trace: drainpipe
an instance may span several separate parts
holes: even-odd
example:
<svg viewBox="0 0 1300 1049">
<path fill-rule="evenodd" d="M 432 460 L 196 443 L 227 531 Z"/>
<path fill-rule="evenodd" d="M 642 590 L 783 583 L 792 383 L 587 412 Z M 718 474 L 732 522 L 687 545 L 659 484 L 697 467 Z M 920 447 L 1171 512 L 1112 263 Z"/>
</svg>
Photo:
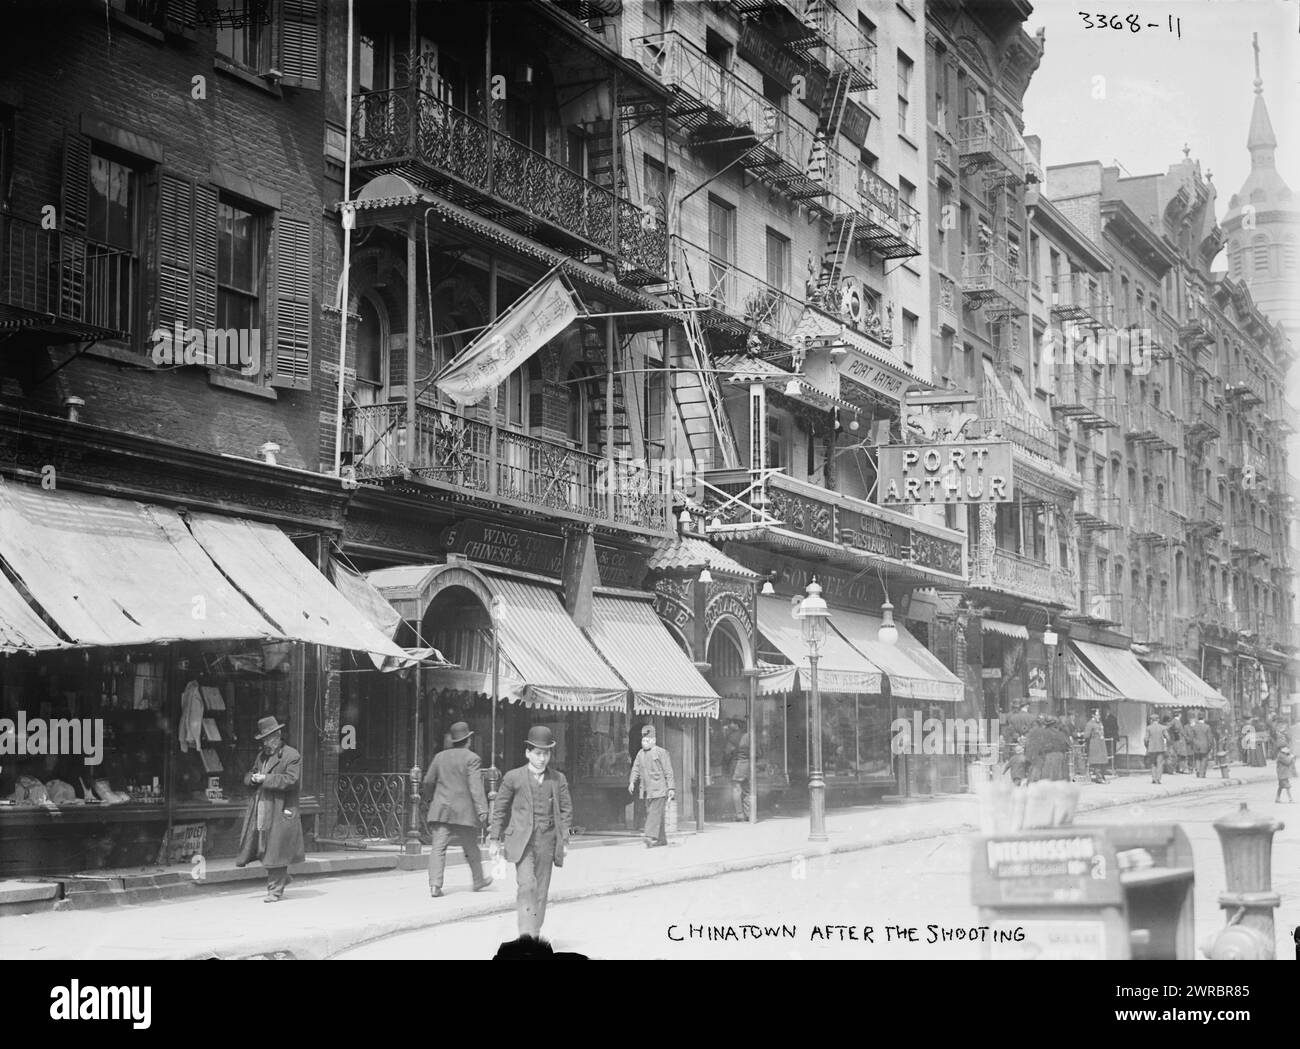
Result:
<svg viewBox="0 0 1300 1049">
<path fill-rule="evenodd" d="M 343 228 L 343 254 L 340 308 L 339 369 L 337 391 L 334 465 L 333 476 L 341 476 L 344 392 L 347 339 L 351 230 L 356 220 L 351 206 L 350 191 L 353 89 L 353 35 L 354 31 L 353 0 L 348 0 L 347 13 L 348 26 L 347 30 L 345 108 L 345 148 L 342 222 Z"/>
</svg>

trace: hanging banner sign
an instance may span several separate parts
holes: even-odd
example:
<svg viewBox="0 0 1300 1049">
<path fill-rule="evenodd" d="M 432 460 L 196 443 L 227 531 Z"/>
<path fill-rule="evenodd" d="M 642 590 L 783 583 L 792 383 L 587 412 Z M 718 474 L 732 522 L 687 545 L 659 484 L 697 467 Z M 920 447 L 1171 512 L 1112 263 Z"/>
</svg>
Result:
<svg viewBox="0 0 1300 1049">
<path fill-rule="evenodd" d="M 1014 498 L 1011 442 L 963 442 L 952 444 L 883 446 L 879 450 L 877 495 L 880 505 L 913 505 L 1011 502 Z"/>
<path fill-rule="evenodd" d="M 461 405 L 476 404 L 506 380 L 508 376 L 553 338 L 562 333 L 577 317 L 577 305 L 562 280 L 556 276 L 536 287 L 472 342 L 447 368 L 435 384 L 440 391 Z"/>
</svg>

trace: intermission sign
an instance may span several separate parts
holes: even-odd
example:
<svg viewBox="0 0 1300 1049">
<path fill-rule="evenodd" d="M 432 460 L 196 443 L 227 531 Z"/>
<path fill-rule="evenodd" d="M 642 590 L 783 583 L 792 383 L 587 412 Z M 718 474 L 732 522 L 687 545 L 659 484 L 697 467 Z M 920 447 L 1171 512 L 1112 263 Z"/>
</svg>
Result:
<svg viewBox="0 0 1300 1049">
<path fill-rule="evenodd" d="M 877 494 L 880 505 L 911 505 L 1010 502 L 1014 499 L 1011 442 L 963 442 L 952 444 L 884 446 L 878 449 L 879 458 Z"/>
</svg>

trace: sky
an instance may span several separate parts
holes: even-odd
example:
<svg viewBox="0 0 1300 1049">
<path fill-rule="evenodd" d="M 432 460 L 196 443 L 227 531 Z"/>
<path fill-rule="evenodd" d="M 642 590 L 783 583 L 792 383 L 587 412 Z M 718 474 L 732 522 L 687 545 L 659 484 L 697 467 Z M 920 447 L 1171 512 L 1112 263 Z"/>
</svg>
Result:
<svg viewBox="0 0 1300 1049">
<path fill-rule="evenodd" d="M 1300 0 L 1136 0 L 1127 4 L 1100 0 L 1037 0 L 1025 27 L 1032 36 L 1041 26 L 1046 32 L 1044 57 L 1029 86 L 1024 105 L 1026 132 L 1041 136 L 1043 166 L 1098 159 L 1134 177 L 1163 171 L 1182 159 L 1184 145 L 1214 179 L 1219 220 L 1251 169 L 1246 141 L 1254 98 L 1255 60 L 1251 34 L 1258 33 L 1263 91 L 1278 144 L 1276 160 L 1279 173 L 1291 188 L 1300 193 Z M 1139 15 L 1140 31 L 1088 28 L 1079 12 L 1087 9 L 1095 26 L 1099 16 Z M 1300 403 L 1300 368 L 1295 367 L 1288 381 L 1291 403 Z M 1181 37 L 1167 30 L 1170 16 L 1181 21 Z M 1221 253 L 1216 269 L 1227 268 Z"/>
</svg>

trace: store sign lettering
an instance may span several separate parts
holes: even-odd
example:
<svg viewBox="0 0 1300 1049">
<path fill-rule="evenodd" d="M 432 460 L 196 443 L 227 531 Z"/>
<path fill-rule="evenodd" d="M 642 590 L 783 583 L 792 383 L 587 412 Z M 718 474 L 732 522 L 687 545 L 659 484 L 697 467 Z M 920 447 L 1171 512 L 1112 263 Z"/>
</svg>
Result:
<svg viewBox="0 0 1300 1049">
<path fill-rule="evenodd" d="M 752 635 L 753 631 L 752 617 L 749 604 L 738 595 L 730 592 L 724 592 L 711 599 L 706 606 L 706 620 L 710 632 L 723 616 L 730 615 L 738 621 L 747 635 Z"/>
<path fill-rule="evenodd" d="M 878 500 L 883 505 L 918 505 L 1011 502 L 1014 497 L 1012 479 L 1011 447 L 1009 442 L 964 442 L 944 445 L 900 445 L 883 447 L 878 450 L 879 463 Z"/>
<path fill-rule="evenodd" d="M 851 380 L 896 399 L 901 398 L 907 383 L 906 379 L 873 363 L 867 357 L 850 357 L 841 367 L 841 374 Z"/>
<path fill-rule="evenodd" d="M 661 593 L 656 593 L 654 599 L 654 610 L 660 619 L 683 631 L 687 628 L 693 617 L 690 609 Z"/>
<path fill-rule="evenodd" d="M 564 543 L 562 539 L 470 519 L 444 530 L 441 545 L 445 551 L 460 553 L 474 561 L 560 578 L 563 570 Z M 645 573 L 646 557 L 614 548 L 596 545 L 595 554 L 602 585 L 632 587 L 639 585 Z"/>
</svg>

